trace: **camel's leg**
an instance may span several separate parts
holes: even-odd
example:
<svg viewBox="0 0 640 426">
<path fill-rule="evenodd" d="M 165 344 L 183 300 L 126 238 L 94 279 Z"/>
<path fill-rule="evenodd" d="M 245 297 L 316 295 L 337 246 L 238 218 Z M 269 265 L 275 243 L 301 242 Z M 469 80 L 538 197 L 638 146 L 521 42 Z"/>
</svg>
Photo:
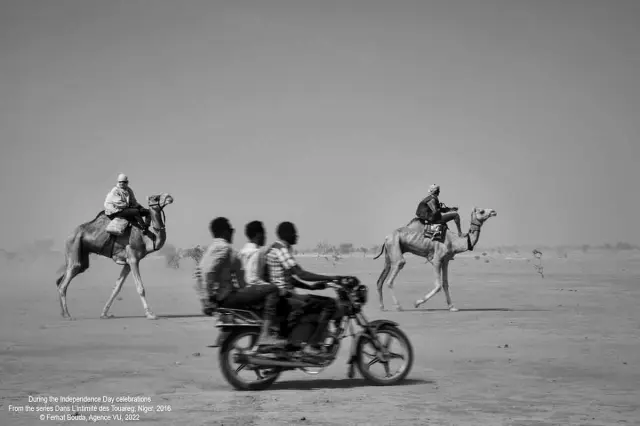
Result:
<svg viewBox="0 0 640 426">
<path fill-rule="evenodd" d="M 141 299 L 145 313 L 147 319 L 157 319 L 157 317 L 151 310 L 146 300 L 145 295 L 145 290 L 139 270 L 139 259 L 130 259 L 129 263 L 136 285 L 137 291 Z"/>
<path fill-rule="evenodd" d="M 402 311 L 403 309 L 395 295 L 393 287 L 394 287 L 394 282 L 397 276 L 400 271 L 404 266 L 406 262 L 403 256 L 400 260 L 391 266 L 388 281 L 388 285 L 396 310 Z"/>
<path fill-rule="evenodd" d="M 442 278 L 443 290 L 445 295 L 446 301 L 449 311 L 453 312 L 457 312 L 458 310 L 453 304 L 451 298 L 449 290 L 448 275 L 449 260 L 443 261 L 442 270 Z"/>
<path fill-rule="evenodd" d="M 389 259 L 385 259 L 385 264 L 383 270 L 380 275 L 377 282 L 377 289 L 379 297 L 380 310 L 384 312 L 383 291 L 383 286 L 388 276 L 390 269 L 390 264 L 388 260 Z"/>
<path fill-rule="evenodd" d="M 396 310 L 403 310 L 395 295 L 393 288 L 395 279 L 400 271 L 404 266 L 406 262 L 403 255 L 397 235 L 394 235 L 393 237 L 385 242 L 385 249 L 386 253 L 385 260 L 385 267 L 379 279 L 378 286 L 379 294 L 381 305 L 381 310 L 385 310 L 382 301 L 382 291 L 385 281 L 388 285 Z M 382 274 L 386 275 L 383 278 Z"/>
<path fill-rule="evenodd" d="M 79 274 L 81 270 L 81 266 L 77 264 L 70 263 L 67 267 L 65 272 L 59 285 L 58 284 L 59 300 L 61 308 L 61 314 L 63 318 L 73 319 L 69 313 L 66 299 L 66 295 L 68 287 L 73 278 Z"/>
<path fill-rule="evenodd" d="M 125 264 L 122 268 L 120 275 L 117 280 L 116 284 L 110 297 L 104 306 L 103 311 L 100 317 L 104 319 L 113 317 L 113 315 L 109 315 L 108 312 L 113 302 L 121 290 L 125 281 L 129 274 L 131 270 L 130 264 Z"/>
<path fill-rule="evenodd" d="M 58 280 L 57 285 L 59 293 L 59 299 L 61 307 L 61 314 L 64 318 L 73 319 L 69 313 L 66 298 L 68 287 L 71 281 L 79 274 L 85 271 L 89 266 L 89 253 L 83 253 L 81 246 L 81 235 L 77 234 L 74 238 L 66 243 L 66 269 L 64 275 Z"/>
<path fill-rule="evenodd" d="M 425 295 L 423 299 L 416 300 L 415 305 L 416 308 L 422 304 L 426 302 L 436 294 L 442 289 L 442 263 L 436 260 L 432 261 L 436 277 L 434 289 Z"/>
</svg>

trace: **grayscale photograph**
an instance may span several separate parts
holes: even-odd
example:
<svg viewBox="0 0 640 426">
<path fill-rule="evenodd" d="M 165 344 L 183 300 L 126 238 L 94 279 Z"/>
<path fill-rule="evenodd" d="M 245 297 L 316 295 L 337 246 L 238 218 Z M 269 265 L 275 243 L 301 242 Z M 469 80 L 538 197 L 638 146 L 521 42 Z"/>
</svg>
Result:
<svg viewBox="0 0 640 426">
<path fill-rule="evenodd" d="M 313 425 L 324 426 L 640 426 L 640 228 L 634 223 L 640 213 L 640 0 L 0 0 L 0 210 L 0 426 L 99 424 L 255 426 Z"/>
</svg>

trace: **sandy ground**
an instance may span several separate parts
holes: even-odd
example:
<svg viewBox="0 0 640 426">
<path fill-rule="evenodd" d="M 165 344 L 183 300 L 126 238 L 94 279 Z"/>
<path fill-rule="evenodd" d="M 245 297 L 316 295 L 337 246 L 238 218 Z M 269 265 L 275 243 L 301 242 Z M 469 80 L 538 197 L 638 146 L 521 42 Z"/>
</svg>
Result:
<svg viewBox="0 0 640 426">
<path fill-rule="evenodd" d="M 319 376 L 311 377 L 301 372 L 286 372 L 270 390 L 259 392 L 234 392 L 218 371 L 216 350 L 205 347 L 217 338 L 212 318 L 200 317 L 190 277 L 190 264 L 186 262 L 181 270 L 166 269 L 162 261 L 146 260 L 141 264 L 149 302 L 161 319 L 152 322 L 143 318 L 141 304 L 131 277 L 111 310 L 118 318 L 104 321 L 98 318 L 120 269 L 106 259 L 93 259 L 91 269 L 71 283 L 68 300 L 75 322 L 61 319 L 54 280 L 58 260 L 40 260 L 32 265 L 2 262 L 0 301 L 0 425 L 74 424 L 83 422 L 40 421 L 38 412 L 9 412 L 9 405 L 43 407 L 42 403 L 29 403 L 29 396 L 150 396 L 152 406 L 171 406 L 171 412 L 140 413 L 139 424 L 184 425 L 492 425 L 639 425 L 640 417 L 640 256 L 630 252 L 606 255 L 570 254 L 568 259 L 544 259 L 544 280 L 526 260 L 457 258 L 451 265 L 451 294 L 461 312 L 448 313 L 442 293 L 416 311 L 411 303 L 433 285 L 433 271 L 422 259 L 411 256 L 397 280 L 397 293 L 407 311 L 379 312 L 374 286 L 383 261 L 353 256 L 334 265 L 323 259 L 301 258 L 301 263 L 312 270 L 358 275 L 370 288 L 372 301 L 365 311 L 371 319 L 386 318 L 399 322 L 412 341 L 417 359 L 406 383 L 393 387 L 372 387 L 360 378 L 346 379 L 346 346 L 341 349 L 341 358 Z M 384 292 L 388 308 L 392 306 L 388 291 Z"/>
</svg>

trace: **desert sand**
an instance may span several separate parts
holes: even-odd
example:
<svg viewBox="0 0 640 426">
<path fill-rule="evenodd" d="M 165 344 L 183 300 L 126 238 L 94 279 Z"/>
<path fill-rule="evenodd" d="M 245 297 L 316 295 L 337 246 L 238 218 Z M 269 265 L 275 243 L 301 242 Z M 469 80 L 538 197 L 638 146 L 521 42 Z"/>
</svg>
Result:
<svg viewBox="0 0 640 426">
<path fill-rule="evenodd" d="M 375 284 L 384 262 L 359 255 L 342 259 L 336 265 L 322 258 L 300 257 L 302 265 L 313 271 L 356 275 L 369 286 L 370 300 L 365 312 L 370 319 L 385 318 L 398 322 L 413 342 L 416 360 L 406 383 L 392 387 L 369 386 L 359 375 L 354 379 L 346 379 L 347 339 L 339 360 L 317 377 L 289 371 L 269 390 L 258 392 L 235 392 L 218 371 L 217 349 L 206 348 L 217 336 L 213 318 L 200 316 L 191 276 L 193 263 L 186 259 L 178 270 L 166 268 L 162 259 L 146 259 L 140 264 L 149 302 L 159 320 L 146 320 L 131 276 L 110 311 L 117 317 L 106 321 L 98 318 L 119 273 L 119 267 L 106 259 L 92 258 L 91 268 L 72 282 L 68 295 L 69 309 L 75 320 L 61 318 L 54 275 L 63 258 L 39 259 L 32 263 L 0 260 L 0 425 L 74 424 L 83 422 L 39 421 L 39 412 L 9 412 L 9 405 L 42 407 L 46 404 L 29 401 L 29 397 L 148 396 L 155 411 L 140 414 L 137 424 L 180 425 L 494 425 L 640 425 L 640 257 L 637 251 L 569 254 L 567 258 L 543 256 L 544 279 L 534 270 L 533 263 L 515 256 L 490 255 L 475 259 L 479 252 L 455 258 L 450 267 L 451 294 L 460 312 L 448 313 L 442 293 L 415 311 L 412 302 L 433 287 L 433 269 L 421 259 L 410 255 L 396 282 L 397 295 L 406 310 L 379 312 Z M 389 291 L 385 290 L 386 306 L 392 307 Z M 156 406 L 170 407 L 171 411 L 156 411 Z M 119 424 L 100 420 L 98 424 Z"/>
</svg>

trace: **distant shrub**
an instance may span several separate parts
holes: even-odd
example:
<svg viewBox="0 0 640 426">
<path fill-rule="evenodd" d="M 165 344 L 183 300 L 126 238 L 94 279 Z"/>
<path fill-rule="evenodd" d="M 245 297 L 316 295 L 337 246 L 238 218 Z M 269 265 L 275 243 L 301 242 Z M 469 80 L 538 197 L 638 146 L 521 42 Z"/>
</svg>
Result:
<svg viewBox="0 0 640 426">
<path fill-rule="evenodd" d="M 634 246 L 628 243 L 624 242 L 618 242 L 615 247 L 616 250 L 630 250 L 634 249 Z"/>
</svg>

